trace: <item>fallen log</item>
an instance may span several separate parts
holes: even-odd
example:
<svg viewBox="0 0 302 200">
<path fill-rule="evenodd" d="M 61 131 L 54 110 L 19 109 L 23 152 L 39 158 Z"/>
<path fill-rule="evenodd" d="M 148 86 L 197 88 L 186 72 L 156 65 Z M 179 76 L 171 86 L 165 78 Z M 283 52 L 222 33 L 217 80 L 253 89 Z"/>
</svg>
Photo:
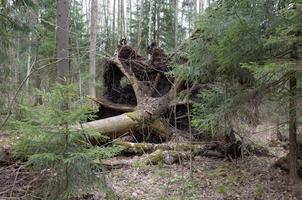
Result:
<svg viewBox="0 0 302 200">
<path fill-rule="evenodd" d="M 135 143 L 120 141 L 114 141 L 114 144 L 119 145 L 123 147 L 123 152 L 135 154 L 139 154 L 140 155 L 154 152 L 158 150 L 167 151 L 176 151 L 180 152 L 191 151 L 196 155 L 200 155 L 204 154 L 207 150 L 212 149 L 214 144 L 209 143 L 207 144 L 200 144 L 180 143 L 163 143 L 159 144 L 147 143 Z"/>
<path fill-rule="evenodd" d="M 171 165 L 174 163 L 179 162 L 183 160 L 187 160 L 192 156 L 190 152 L 171 151 L 164 151 L 160 149 L 157 150 L 146 157 L 142 162 L 149 165 L 156 165 L 160 163 L 165 163 L 163 164 Z"/>
<path fill-rule="evenodd" d="M 139 122 L 142 117 L 140 112 L 136 111 L 136 112 L 122 114 L 122 115 L 111 117 L 99 120 L 89 122 L 81 124 L 74 126 L 74 128 L 79 130 L 84 129 L 92 129 L 97 131 L 101 133 L 102 135 L 107 136 L 111 138 L 116 138 L 122 135 L 126 132 L 131 129 L 133 129 L 139 126 Z"/>
<path fill-rule="evenodd" d="M 91 100 L 98 104 L 107 108 L 109 108 L 115 110 L 126 112 L 130 112 L 134 111 L 136 106 L 125 104 L 118 104 L 110 101 L 110 100 L 103 98 L 96 99 L 96 98 L 89 97 Z"/>
</svg>

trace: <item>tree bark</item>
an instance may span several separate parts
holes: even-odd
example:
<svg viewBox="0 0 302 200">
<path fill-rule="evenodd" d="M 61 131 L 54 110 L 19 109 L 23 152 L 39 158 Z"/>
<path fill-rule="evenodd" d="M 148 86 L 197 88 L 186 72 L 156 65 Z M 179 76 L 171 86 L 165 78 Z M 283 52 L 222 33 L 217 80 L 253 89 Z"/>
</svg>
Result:
<svg viewBox="0 0 302 200">
<path fill-rule="evenodd" d="M 121 8 L 121 11 L 120 9 L 121 15 L 121 31 L 122 29 L 121 35 L 121 39 L 126 37 L 126 30 L 125 23 L 126 25 L 125 20 L 126 20 L 125 17 L 125 13 L 124 0 L 121 0 L 121 6 L 120 4 Z"/>
<path fill-rule="evenodd" d="M 27 66 L 26 75 L 28 78 L 31 71 L 31 62 L 32 46 L 32 32 L 30 32 L 29 35 L 29 44 L 28 49 L 27 62 Z M 29 90 L 29 83 L 30 79 L 29 77 L 26 81 L 26 89 Z"/>
<path fill-rule="evenodd" d="M 148 44 L 151 44 L 152 42 L 152 25 L 153 23 L 152 24 L 153 17 L 151 16 L 153 16 L 154 0 L 150 0 L 149 16 L 148 31 Z"/>
<path fill-rule="evenodd" d="M 204 11 L 204 0 L 199 0 L 199 14 L 203 13 Z"/>
<path fill-rule="evenodd" d="M 112 27 L 113 41 L 112 45 L 115 45 L 116 41 L 116 0 L 114 0 L 113 3 L 113 12 Z"/>
<path fill-rule="evenodd" d="M 297 169 L 298 171 L 297 158 L 298 153 L 297 132 L 297 105 L 296 96 L 297 82 L 296 71 L 293 71 L 290 77 L 289 82 L 289 135 L 289 173 L 290 183 L 292 184 L 296 184 L 298 180 Z M 294 44 L 292 48 L 291 57 L 293 59 L 297 60 L 299 59 L 299 55 L 296 44 Z"/>
<path fill-rule="evenodd" d="M 140 7 L 139 22 L 137 36 L 137 51 L 139 52 L 140 47 L 142 38 L 141 39 L 142 31 L 143 16 L 144 4 L 144 0 L 141 0 L 140 3 Z"/>
<path fill-rule="evenodd" d="M 69 73 L 69 25 L 68 21 L 69 22 L 68 18 L 70 5 L 69 4 L 69 0 L 57 0 L 57 19 L 56 36 L 57 58 L 57 82 L 61 84 L 66 84 L 68 79 Z"/>
<path fill-rule="evenodd" d="M 289 102 L 289 164 L 290 180 L 291 184 L 295 184 L 297 181 L 298 177 L 297 172 L 298 168 L 297 163 L 297 150 L 298 152 L 297 145 L 297 131 L 296 124 L 297 116 L 296 112 L 297 108 L 296 101 L 296 94 L 297 80 L 295 74 L 296 73 L 293 73 L 290 78 L 289 83 L 289 89 L 290 93 Z"/>
<path fill-rule="evenodd" d="M 127 34 L 129 39 L 130 34 L 131 36 L 132 30 L 132 0 L 128 0 L 127 3 L 128 4 L 127 7 L 128 18 L 127 21 L 127 27 L 128 31 L 127 31 L 128 33 Z"/>
<path fill-rule="evenodd" d="M 89 96 L 93 97 L 94 99 L 96 96 L 96 90 L 95 85 L 96 85 L 95 81 L 96 69 L 96 40 L 97 20 L 98 4 L 97 0 L 91 0 L 91 7 L 90 34 L 90 39 L 89 58 L 89 73 L 90 77 L 89 84 Z"/>
<path fill-rule="evenodd" d="M 176 50 L 178 43 L 178 0 L 174 0 L 174 10 L 175 8 L 174 13 L 174 31 L 175 29 L 174 38 L 174 47 Z"/>
</svg>

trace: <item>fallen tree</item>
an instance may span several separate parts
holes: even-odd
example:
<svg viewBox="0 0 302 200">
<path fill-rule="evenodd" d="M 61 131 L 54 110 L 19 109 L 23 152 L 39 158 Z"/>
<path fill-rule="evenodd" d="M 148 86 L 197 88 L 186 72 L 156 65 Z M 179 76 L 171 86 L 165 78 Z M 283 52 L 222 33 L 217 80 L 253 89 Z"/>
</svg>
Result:
<svg viewBox="0 0 302 200">
<path fill-rule="evenodd" d="M 182 81 L 171 76 L 170 77 L 165 73 L 170 71 L 168 64 L 168 57 L 162 49 L 157 46 L 148 52 L 152 55 L 150 60 L 145 60 L 140 56 L 129 45 L 121 45 L 115 52 L 113 57 L 105 62 L 104 82 L 105 90 L 103 96 L 93 100 L 100 105 L 100 119 L 82 124 L 79 128 L 92 128 L 113 139 L 118 137 L 127 132 L 132 131 L 138 128 L 146 128 L 163 139 L 167 139 L 176 129 L 169 124 L 167 118 L 164 118 L 164 114 L 175 106 L 175 102 L 176 93 L 181 90 Z"/>
<path fill-rule="evenodd" d="M 155 47 L 149 49 L 150 59 L 143 59 L 133 48 L 126 44 L 121 44 L 116 50 L 112 58 L 108 59 L 104 62 L 103 85 L 104 87 L 102 96 L 92 100 L 100 105 L 100 110 L 97 114 L 99 119 L 79 125 L 76 128 L 80 129 L 85 128 L 91 128 L 112 139 L 129 134 L 136 133 L 143 135 L 150 135 L 157 138 L 161 142 L 166 142 L 176 137 L 189 138 L 189 128 L 192 134 L 198 132 L 190 127 L 188 110 L 190 109 L 191 103 L 188 98 L 202 88 L 196 82 L 190 83 L 186 82 L 179 78 L 172 75 L 169 63 L 175 54 L 169 58 L 161 48 Z M 210 149 L 209 154 L 218 157 L 227 157 L 231 159 L 241 156 L 241 148 L 242 142 L 232 134 L 226 141 L 218 142 Z M 146 151 L 153 153 L 158 150 L 165 151 L 175 151 L 165 146 L 162 148 L 140 144 L 150 148 Z M 186 63 L 186 58 L 178 58 L 173 61 L 180 63 Z M 185 91 L 186 95 L 181 99 L 176 98 L 180 92 Z M 267 152 L 261 150 L 260 154 L 266 154 Z M 135 142 L 146 142 L 144 140 Z M 258 150 L 250 150 L 255 152 Z"/>
</svg>

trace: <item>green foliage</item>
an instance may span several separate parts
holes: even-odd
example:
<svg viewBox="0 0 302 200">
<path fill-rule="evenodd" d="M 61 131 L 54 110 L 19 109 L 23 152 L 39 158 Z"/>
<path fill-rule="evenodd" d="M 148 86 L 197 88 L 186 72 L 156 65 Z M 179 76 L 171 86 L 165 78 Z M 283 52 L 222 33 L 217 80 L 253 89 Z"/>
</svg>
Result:
<svg viewBox="0 0 302 200">
<path fill-rule="evenodd" d="M 226 186 L 222 185 L 219 185 L 217 188 L 217 192 L 220 194 L 225 195 L 227 192 L 227 190 Z"/>
<path fill-rule="evenodd" d="M 261 184 L 257 184 L 255 189 L 256 195 L 256 196 L 260 198 L 264 195 L 265 191 L 265 189 L 263 185 Z"/>
<path fill-rule="evenodd" d="M 301 77 L 301 58 L 299 58 L 301 49 L 301 35 L 302 29 L 301 14 L 301 1 L 297 0 L 289 2 L 285 1 L 277 5 L 275 0 L 227 0 L 214 2 L 199 19 L 196 25 L 196 29 L 191 38 L 186 44 L 181 56 L 188 59 L 187 63 L 176 67 L 175 73 L 185 79 L 191 81 L 197 81 L 206 88 L 194 99 L 193 124 L 198 128 L 213 133 L 218 132 L 228 132 L 222 127 L 230 128 L 231 121 L 239 117 L 241 121 L 246 121 L 253 124 L 257 124 L 257 106 L 263 96 L 269 95 L 283 107 L 287 105 L 288 95 L 286 84 L 290 74 L 295 70 L 297 78 Z M 302 97 L 297 89 L 297 101 Z"/>
<path fill-rule="evenodd" d="M 93 131 L 77 130 L 72 126 L 90 117 L 95 110 L 82 99 L 78 100 L 77 91 L 73 85 L 61 86 L 63 85 L 56 85 L 51 92 L 42 94 L 44 105 L 28 109 L 29 113 L 27 118 L 19 122 L 19 129 L 22 134 L 21 138 L 14 147 L 14 156 L 19 159 L 25 160 L 29 169 L 46 172 L 48 178 L 46 183 L 42 185 L 37 192 L 41 197 L 49 199 L 65 199 L 78 196 L 92 191 L 106 188 L 103 175 L 101 174 L 104 170 L 101 164 L 100 160 L 114 156 L 120 152 L 121 148 L 116 146 L 108 147 L 93 147 L 86 138 L 96 137 L 100 138 L 100 134 Z"/>
</svg>

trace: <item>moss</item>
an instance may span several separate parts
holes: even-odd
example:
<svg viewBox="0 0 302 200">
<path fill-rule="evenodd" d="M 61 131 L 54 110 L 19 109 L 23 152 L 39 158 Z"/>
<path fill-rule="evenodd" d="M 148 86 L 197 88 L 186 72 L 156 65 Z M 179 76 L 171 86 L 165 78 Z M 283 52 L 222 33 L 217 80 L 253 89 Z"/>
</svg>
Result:
<svg viewBox="0 0 302 200">
<path fill-rule="evenodd" d="M 162 163 L 164 160 L 164 154 L 162 150 L 159 149 L 154 152 L 155 153 L 149 154 L 151 155 L 147 158 L 149 163 L 150 164 L 155 164 Z"/>
<path fill-rule="evenodd" d="M 133 111 L 135 112 L 131 112 L 125 113 L 126 116 L 130 118 L 134 121 L 140 121 L 141 120 L 141 116 L 139 112 L 137 111 Z"/>
</svg>

